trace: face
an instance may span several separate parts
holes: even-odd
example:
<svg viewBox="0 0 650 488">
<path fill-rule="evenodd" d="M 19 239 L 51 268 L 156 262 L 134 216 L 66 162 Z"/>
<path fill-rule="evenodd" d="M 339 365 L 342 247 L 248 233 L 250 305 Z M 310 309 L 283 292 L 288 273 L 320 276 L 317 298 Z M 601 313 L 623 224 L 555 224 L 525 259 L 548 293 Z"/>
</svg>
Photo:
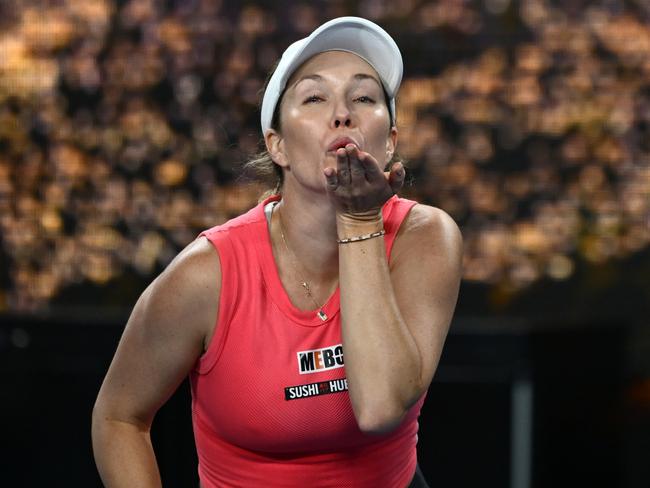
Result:
<svg viewBox="0 0 650 488">
<path fill-rule="evenodd" d="M 316 55 L 303 64 L 292 76 L 288 82 L 280 107 L 281 132 L 270 130 L 264 137 L 273 160 L 285 170 L 285 185 L 299 183 L 325 191 L 323 169 L 329 166 L 336 167 L 336 155 L 332 145 L 348 137 L 361 150 L 371 154 L 383 168 L 393 155 L 397 137 L 397 130 L 391 126 L 389 113 L 378 75 L 368 63 L 354 54 L 340 51 L 331 51 Z"/>
</svg>

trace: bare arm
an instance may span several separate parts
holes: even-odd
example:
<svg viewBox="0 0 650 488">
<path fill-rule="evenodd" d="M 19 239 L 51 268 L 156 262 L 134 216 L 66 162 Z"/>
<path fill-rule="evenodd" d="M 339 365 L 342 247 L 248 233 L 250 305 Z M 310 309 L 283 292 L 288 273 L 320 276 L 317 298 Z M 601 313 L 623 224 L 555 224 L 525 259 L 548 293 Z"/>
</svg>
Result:
<svg viewBox="0 0 650 488">
<path fill-rule="evenodd" d="M 359 427 L 365 432 L 386 432 L 398 426 L 408 410 L 428 388 L 438 363 L 456 303 L 461 275 L 462 251 L 462 237 L 454 221 L 442 210 L 417 204 L 405 219 L 394 244 L 390 268 L 387 262 L 383 237 L 339 245 L 339 276 L 341 292 L 342 332 L 350 398 Z M 383 173 L 374 157 L 351 144 L 337 151 L 337 168 L 324 169 L 328 190 L 337 208 L 337 231 L 340 238 L 370 234 L 383 229 L 381 206 L 403 184 L 404 170 L 401 164 L 394 164 L 389 173 Z"/>
<path fill-rule="evenodd" d="M 92 437 L 95 460 L 104 485 L 108 487 L 160 487 L 161 481 L 150 438 L 150 427 L 155 414 L 187 375 L 208 344 L 216 321 L 220 283 L 220 267 L 217 253 L 207 239 L 201 238 L 189 245 L 145 291 L 138 300 L 130 317 L 94 406 L 92 420 Z"/>
<path fill-rule="evenodd" d="M 462 239 L 456 225 L 451 218 L 439 209 L 417 205 L 407 217 L 394 244 L 390 270 L 387 262 L 383 237 L 339 246 L 341 301 L 346 368 L 353 407 L 361 429 L 370 432 L 384 432 L 398 426 L 407 411 L 427 389 L 434 375 L 457 300 L 461 271 Z M 339 217 L 339 236 L 360 235 L 382 229 L 381 217 L 363 223 Z"/>
</svg>

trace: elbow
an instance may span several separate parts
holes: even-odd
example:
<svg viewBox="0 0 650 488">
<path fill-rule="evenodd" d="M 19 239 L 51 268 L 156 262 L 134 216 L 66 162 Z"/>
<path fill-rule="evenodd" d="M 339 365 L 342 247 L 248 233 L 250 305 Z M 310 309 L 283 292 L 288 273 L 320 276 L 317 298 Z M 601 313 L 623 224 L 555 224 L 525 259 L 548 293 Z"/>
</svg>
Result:
<svg viewBox="0 0 650 488">
<path fill-rule="evenodd" d="M 98 399 L 93 407 L 91 417 L 91 434 L 93 438 L 107 435 L 116 430 L 120 431 L 124 429 L 135 430 L 141 433 L 149 434 L 153 417 L 152 415 L 149 419 L 144 419 L 133 414 L 129 415 L 122 411 L 117 410 L 114 405 L 108 405 Z"/>
<path fill-rule="evenodd" d="M 93 407 L 92 411 L 91 418 L 92 431 L 93 435 L 96 428 L 101 425 L 102 420 L 105 420 L 105 416 L 101 412 L 101 406 L 96 402 Z"/>
<path fill-rule="evenodd" d="M 108 412 L 109 412 L 109 407 L 100 395 L 96 400 L 92 410 L 91 418 L 91 422 L 94 429 L 103 425 L 107 422 L 110 421 L 111 417 Z"/>
<path fill-rule="evenodd" d="M 371 402 L 375 405 L 366 404 L 365 406 L 355 409 L 355 414 L 359 428 L 364 433 L 372 435 L 376 435 L 387 434 L 399 427 L 409 411 L 422 397 L 423 392 L 419 388 L 415 388 L 409 394 L 407 399 L 399 399 L 395 398 L 389 399 L 379 402 Z"/>
<path fill-rule="evenodd" d="M 102 440 L 109 432 L 107 427 L 110 427 L 110 421 L 109 417 L 105 414 L 105 410 L 101 408 L 101 406 L 96 403 L 93 408 L 91 418 L 91 437 L 94 445 Z"/>
<path fill-rule="evenodd" d="M 369 409 L 357 415 L 357 423 L 360 429 L 364 434 L 377 435 L 387 434 L 393 431 L 399 426 L 406 415 L 406 410 L 397 407 L 391 408 L 384 406 L 384 408 Z"/>
</svg>

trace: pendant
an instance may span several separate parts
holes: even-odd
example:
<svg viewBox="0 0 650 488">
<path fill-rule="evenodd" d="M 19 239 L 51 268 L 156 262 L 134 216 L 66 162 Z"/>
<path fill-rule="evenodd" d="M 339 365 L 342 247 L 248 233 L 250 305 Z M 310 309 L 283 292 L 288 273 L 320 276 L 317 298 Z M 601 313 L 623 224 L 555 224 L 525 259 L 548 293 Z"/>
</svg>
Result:
<svg viewBox="0 0 650 488">
<path fill-rule="evenodd" d="M 324 311 L 322 309 L 317 313 L 318 317 L 323 321 L 326 321 L 328 318 Z"/>
</svg>

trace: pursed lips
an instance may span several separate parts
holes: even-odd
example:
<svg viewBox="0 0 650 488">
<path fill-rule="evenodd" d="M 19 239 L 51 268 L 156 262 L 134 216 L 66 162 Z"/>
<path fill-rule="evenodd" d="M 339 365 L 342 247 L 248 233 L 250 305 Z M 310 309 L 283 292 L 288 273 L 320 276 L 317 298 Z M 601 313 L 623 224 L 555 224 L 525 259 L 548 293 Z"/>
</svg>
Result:
<svg viewBox="0 0 650 488">
<path fill-rule="evenodd" d="M 340 137 L 331 142 L 327 150 L 329 152 L 336 152 L 339 148 L 343 148 L 350 144 L 354 144 L 357 148 L 361 149 L 359 145 L 356 141 L 349 137 Z"/>
</svg>

